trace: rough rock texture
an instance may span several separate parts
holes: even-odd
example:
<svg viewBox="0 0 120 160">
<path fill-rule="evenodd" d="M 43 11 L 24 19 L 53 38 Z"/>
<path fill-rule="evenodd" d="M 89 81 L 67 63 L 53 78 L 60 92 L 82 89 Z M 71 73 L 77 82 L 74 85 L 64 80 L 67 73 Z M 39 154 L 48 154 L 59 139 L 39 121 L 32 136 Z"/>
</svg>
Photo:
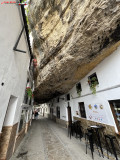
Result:
<svg viewBox="0 0 120 160">
<path fill-rule="evenodd" d="M 30 3 L 29 14 L 29 18 L 31 30 L 34 38 L 33 48 L 34 54 L 37 58 L 38 62 L 38 66 L 36 70 L 35 83 L 35 101 L 41 103 L 61 94 L 68 92 L 74 85 L 107 56 L 113 52 L 120 43 L 116 43 L 120 40 L 120 0 L 31 0 Z"/>
</svg>

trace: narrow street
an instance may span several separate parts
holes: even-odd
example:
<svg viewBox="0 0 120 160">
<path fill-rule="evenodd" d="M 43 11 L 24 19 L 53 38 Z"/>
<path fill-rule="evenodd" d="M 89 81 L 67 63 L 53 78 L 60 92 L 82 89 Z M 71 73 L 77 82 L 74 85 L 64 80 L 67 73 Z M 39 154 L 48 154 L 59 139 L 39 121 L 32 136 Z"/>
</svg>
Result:
<svg viewBox="0 0 120 160">
<path fill-rule="evenodd" d="M 88 154 L 85 153 L 85 142 L 83 138 L 81 142 L 80 141 L 80 140 L 73 137 L 72 137 L 71 141 L 69 137 L 67 137 L 67 129 L 62 127 L 63 126 L 59 125 L 52 121 L 45 118 L 41 118 L 38 120 L 33 120 L 32 125 L 30 129 L 24 139 L 20 145 L 17 150 L 12 157 L 11 160 L 17 160 L 15 159 L 22 160 L 92 160 L 91 154 L 89 148 L 88 150 Z M 100 157 L 99 156 L 97 151 L 95 152 L 94 153 L 94 159 L 97 160 L 101 160 L 104 158 Z M 104 160 L 106 159 L 105 157 Z"/>
<path fill-rule="evenodd" d="M 0 38 L 0 116 L 0 160 L 108 160 L 120 160 L 120 0 L 43 0 L 19 0 L 15 1 L 0 1 L 0 29 L 1 33 Z M 68 135 L 68 128 L 71 134 Z"/>
</svg>

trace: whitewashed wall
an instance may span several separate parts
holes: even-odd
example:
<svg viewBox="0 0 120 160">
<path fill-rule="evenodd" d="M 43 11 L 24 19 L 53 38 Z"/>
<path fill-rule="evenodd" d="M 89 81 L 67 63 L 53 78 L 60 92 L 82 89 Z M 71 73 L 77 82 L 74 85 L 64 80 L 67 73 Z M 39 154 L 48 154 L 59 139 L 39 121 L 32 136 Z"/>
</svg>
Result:
<svg viewBox="0 0 120 160">
<path fill-rule="evenodd" d="M 43 111 L 45 116 L 46 114 L 46 116 L 50 114 L 50 110 L 49 103 L 45 103 L 43 104 L 42 104 L 34 106 L 34 111 L 37 110 L 39 111 L 39 114 L 43 116 Z"/>
<path fill-rule="evenodd" d="M 22 35 L 21 39 L 17 48 L 28 52 L 26 53 L 15 52 L 14 53 L 13 48 L 20 33 L 22 28 L 21 16 L 19 12 L 19 10 L 20 6 L 14 5 L 4 4 L 0 6 L 0 133 L 1 131 L 8 104 L 10 96 L 11 95 L 12 95 L 18 98 L 18 102 L 16 107 L 15 116 L 13 113 L 14 119 L 15 120 L 11 121 L 7 120 L 7 126 L 10 126 L 18 122 L 20 116 L 21 110 L 21 105 L 23 101 L 24 94 L 26 86 L 27 75 L 27 71 L 29 67 L 30 57 L 28 49 L 28 45 L 26 39 L 25 30 Z M 4 84 L 4 86 L 1 85 L 2 81 Z"/>
<path fill-rule="evenodd" d="M 80 105 L 77 103 L 82 102 L 84 102 L 86 111 L 87 119 L 90 120 L 94 120 L 94 121 L 115 126 L 116 132 L 117 130 L 114 120 L 109 103 L 107 102 L 110 100 L 120 99 L 120 46 L 115 52 L 105 59 L 98 65 L 87 75 L 80 81 L 81 83 L 82 88 L 81 97 L 79 97 L 76 90 L 76 86 L 73 87 L 69 92 L 71 96 L 70 104 L 72 111 L 72 116 L 80 117 L 80 115 L 76 115 L 76 111 L 79 111 L 78 106 Z M 97 92 L 94 96 L 92 93 L 88 84 L 88 76 L 92 75 L 92 74 L 96 72 L 98 78 L 99 84 L 96 89 L 98 91 Z M 54 103 L 53 106 L 55 107 L 60 106 L 60 113 L 61 115 L 60 117 L 62 120 L 65 113 L 65 109 L 67 106 L 67 102 L 66 102 L 62 100 L 61 99 L 59 103 Z M 99 105 L 103 105 L 104 108 L 102 112 L 99 108 L 97 111 L 98 112 L 97 114 L 91 113 L 91 111 L 88 106 L 90 103 L 93 107 L 96 103 L 99 107 Z M 93 114 L 94 119 L 90 119 L 90 115 Z M 97 120 L 94 116 L 96 115 L 96 117 L 98 113 L 98 118 Z M 64 97 L 66 95 L 64 95 L 60 97 Z M 67 114 L 67 110 L 66 111 L 66 115 L 68 115 Z M 67 119 L 67 117 L 68 116 L 66 116 L 66 121 Z"/>
</svg>

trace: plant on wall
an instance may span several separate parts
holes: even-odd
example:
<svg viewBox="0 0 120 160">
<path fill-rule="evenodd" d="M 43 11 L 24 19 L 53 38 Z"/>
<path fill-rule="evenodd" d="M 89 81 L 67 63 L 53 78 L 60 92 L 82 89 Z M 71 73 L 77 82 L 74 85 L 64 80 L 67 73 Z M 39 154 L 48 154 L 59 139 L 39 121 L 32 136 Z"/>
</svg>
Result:
<svg viewBox="0 0 120 160">
<path fill-rule="evenodd" d="M 33 95 L 32 91 L 30 87 L 27 87 L 26 89 L 28 96 L 28 97 L 32 98 L 33 96 Z"/>
<path fill-rule="evenodd" d="M 35 58 L 34 57 L 33 62 L 34 67 L 37 67 L 37 59 Z"/>
<path fill-rule="evenodd" d="M 27 0 L 22 0 L 21 3 L 27 3 Z"/>
<path fill-rule="evenodd" d="M 81 95 L 81 90 L 82 92 L 81 83 L 77 83 L 79 84 L 76 84 L 76 87 L 77 93 L 80 97 Z"/>
<path fill-rule="evenodd" d="M 96 87 L 99 83 L 98 82 L 97 77 L 94 76 L 94 77 L 89 78 L 88 82 L 90 86 L 90 88 L 92 92 L 92 94 L 96 94 Z"/>
</svg>

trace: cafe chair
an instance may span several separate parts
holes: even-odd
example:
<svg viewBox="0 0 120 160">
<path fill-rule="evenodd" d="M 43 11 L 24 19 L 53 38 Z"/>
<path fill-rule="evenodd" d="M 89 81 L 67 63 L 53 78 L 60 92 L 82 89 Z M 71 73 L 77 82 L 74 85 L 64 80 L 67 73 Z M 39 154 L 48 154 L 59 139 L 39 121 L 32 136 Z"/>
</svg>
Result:
<svg viewBox="0 0 120 160">
<path fill-rule="evenodd" d="M 86 148 L 86 155 L 87 153 L 87 149 L 89 144 L 90 146 L 91 153 L 92 155 L 92 159 L 94 159 L 93 153 L 94 151 L 94 145 L 93 138 L 93 134 L 92 130 L 87 129 L 87 132 L 85 134 Z"/>
<path fill-rule="evenodd" d="M 83 138 L 82 126 L 81 126 L 79 121 L 74 123 L 74 127 L 75 137 L 78 138 L 79 137 L 81 141 L 82 136 Z"/>
<path fill-rule="evenodd" d="M 102 157 L 104 158 L 104 154 L 103 154 L 102 142 L 101 142 L 101 133 L 103 129 L 104 129 L 105 127 L 102 126 L 98 126 L 97 124 L 96 128 L 92 128 L 94 133 L 94 138 L 95 140 L 94 141 L 95 141 L 95 144 L 99 153 L 99 156 L 101 156 L 102 153 Z M 100 149 L 101 152 L 101 154 L 100 154 L 99 149 Z M 99 148 L 99 149 L 98 148 Z"/>
<path fill-rule="evenodd" d="M 109 150 L 112 154 L 113 153 L 116 159 L 117 160 L 118 160 L 118 159 L 115 146 L 115 141 L 118 146 L 119 149 L 119 144 L 115 136 L 111 135 L 105 135 L 106 147 L 108 159 L 109 159 Z M 109 144 L 110 144 L 110 145 L 109 146 Z M 112 152 L 111 151 L 112 149 Z"/>
</svg>

